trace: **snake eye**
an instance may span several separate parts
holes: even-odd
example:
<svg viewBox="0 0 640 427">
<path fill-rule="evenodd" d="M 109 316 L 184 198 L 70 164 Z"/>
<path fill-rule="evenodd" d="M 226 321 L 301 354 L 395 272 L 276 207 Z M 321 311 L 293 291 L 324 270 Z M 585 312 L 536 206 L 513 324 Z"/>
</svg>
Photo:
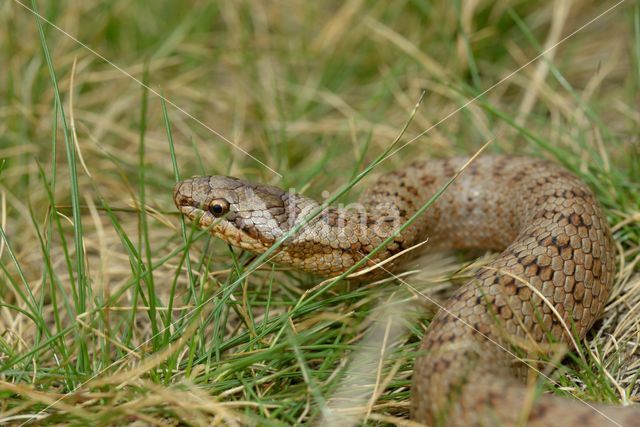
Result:
<svg viewBox="0 0 640 427">
<path fill-rule="evenodd" d="M 209 205 L 209 209 L 208 209 L 214 216 L 215 217 L 219 217 L 225 214 L 229 211 L 229 204 L 226 200 L 222 199 L 214 199 Z"/>
</svg>

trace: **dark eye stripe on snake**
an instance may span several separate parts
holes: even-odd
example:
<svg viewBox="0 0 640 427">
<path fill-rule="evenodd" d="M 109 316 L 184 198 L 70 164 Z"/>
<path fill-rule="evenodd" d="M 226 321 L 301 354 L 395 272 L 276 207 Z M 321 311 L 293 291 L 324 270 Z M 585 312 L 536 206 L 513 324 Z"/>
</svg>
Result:
<svg viewBox="0 0 640 427">
<path fill-rule="evenodd" d="M 509 354 L 488 341 L 487 337 L 505 347 L 531 339 L 541 344 L 551 339 L 570 344 L 567 327 L 582 339 L 602 312 L 613 282 L 615 266 L 614 246 L 605 217 L 589 188 L 572 174 L 546 160 L 505 156 L 487 156 L 474 161 L 426 213 L 401 233 L 393 242 L 374 256 L 377 263 L 428 238 L 428 248 L 478 248 L 502 251 L 499 257 L 458 290 L 434 318 L 422 342 L 423 355 L 416 360 L 413 376 L 411 415 L 416 420 L 431 425 L 464 426 L 565 426 L 640 425 L 639 408 L 594 404 L 542 394 L 529 406 L 531 389 L 522 383 L 524 369 Z M 320 276 L 333 276 L 345 271 L 382 242 L 388 233 L 406 221 L 466 162 L 465 158 L 416 162 L 380 178 L 359 199 L 360 210 L 330 208 L 282 245 L 273 261 Z M 316 201 L 272 187 L 220 175 L 183 180 L 174 188 L 174 200 L 180 211 L 223 241 L 256 253 L 263 253 L 305 213 L 318 206 Z M 217 219 L 208 211 L 197 209 L 214 200 L 229 200 L 228 213 L 234 220 Z M 395 260 L 384 267 L 392 271 L 399 263 Z M 377 269 L 369 278 L 384 273 Z"/>
</svg>

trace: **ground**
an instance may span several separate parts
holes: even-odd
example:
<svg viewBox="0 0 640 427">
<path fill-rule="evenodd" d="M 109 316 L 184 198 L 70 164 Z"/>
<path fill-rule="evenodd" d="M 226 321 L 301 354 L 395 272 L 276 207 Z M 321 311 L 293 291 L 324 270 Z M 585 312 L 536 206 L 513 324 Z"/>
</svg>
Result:
<svg viewBox="0 0 640 427">
<path fill-rule="evenodd" d="M 342 282 L 326 287 L 316 278 L 252 261 L 252 255 L 234 250 L 183 223 L 172 203 L 172 187 L 178 178 L 201 174 L 228 174 L 294 189 L 321 200 L 345 185 L 350 190 L 339 201 L 350 202 L 379 175 L 417 158 L 472 154 L 490 140 L 487 151 L 546 157 L 574 171 L 593 188 L 604 208 L 617 244 L 618 268 L 615 286 L 603 317 L 584 342 L 586 361 L 569 355 L 542 385 L 550 392 L 597 401 L 627 403 L 639 397 L 640 341 L 640 113 L 640 7 L 636 2 L 487 0 L 445 2 L 349 0 L 320 2 L 294 1 L 251 2 L 167 1 L 156 2 L 7 0 L 0 5 L 0 410 L 0 423 L 123 425 L 187 424 L 290 425 L 315 420 L 351 388 L 344 372 L 358 372 L 364 342 L 382 332 L 391 306 L 411 315 L 391 335 L 394 346 L 384 361 L 373 362 L 375 388 L 355 401 L 354 422 L 369 425 L 408 425 L 409 383 L 416 348 L 434 309 L 396 282 L 364 285 Z M 472 253 L 423 258 L 419 273 L 406 279 L 442 299 L 472 271 Z M 399 136 L 402 149 L 378 165 L 356 186 L 352 180 Z M 425 96 L 414 117 L 411 113 L 422 92 Z"/>
</svg>

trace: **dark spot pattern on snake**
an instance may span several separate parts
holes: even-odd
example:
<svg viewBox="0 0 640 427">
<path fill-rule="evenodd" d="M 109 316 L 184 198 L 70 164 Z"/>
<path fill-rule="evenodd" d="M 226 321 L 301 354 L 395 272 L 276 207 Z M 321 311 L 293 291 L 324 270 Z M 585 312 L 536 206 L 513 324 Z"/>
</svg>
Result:
<svg viewBox="0 0 640 427">
<path fill-rule="evenodd" d="M 461 287 L 433 318 L 422 343 L 423 354 L 416 361 L 413 375 L 411 417 L 429 425 L 466 426 L 512 425 L 563 426 L 640 425 L 638 408 L 586 403 L 544 394 L 527 407 L 529 389 L 522 383 L 522 365 L 513 358 L 514 339 L 543 344 L 552 341 L 571 343 L 573 332 L 581 340 L 603 310 L 612 285 L 615 269 L 614 245 L 606 220 L 590 189 L 572 174 L 547 160 L 509 156 L 487 156 L 476 159 L 424 214 L 372 257 L 376 264 L 428 238 L 428 248 L 483 249 L 502 251 L 499 256 Z M 466 157 L 416 162 L 381 177 L 359 199 L 362 211 L 328 208 L 283 244 L 272 261 L 321 276 L 333 276 L 344 272 L 369 253 L 423 205 L 467 162 Z M 320 204 L 314 200 L 273 187 L 221 176 L 188 179 L 176 185 L 173 198 L 181 212 L 217 237 L 246 250 L 261 254 Z M 230 218 L 215 222 L 212 214 L 198 208 L 220 197 L 230 202 Z M 399 268 L 402 258 L 384 265 L 387 271 Z M 380 268 L 368 274 L 370 280 L 386 273 Z"/>
</svg>

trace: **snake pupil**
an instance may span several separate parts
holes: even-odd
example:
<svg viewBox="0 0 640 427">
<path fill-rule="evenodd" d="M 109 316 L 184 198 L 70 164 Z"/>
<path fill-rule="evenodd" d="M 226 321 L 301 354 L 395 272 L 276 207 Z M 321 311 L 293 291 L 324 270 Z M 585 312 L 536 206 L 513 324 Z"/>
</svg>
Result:
<svg viewBox="0 0 640 427">
<path fill-rule="evenodd" d="M 215 217 L 219 217 L 226 213 L 227 212 L 229 207 L 228 202 L 225 200 L 220 199 L 213 202 L 209 205 L 209 210 Z"/>
</svg>

